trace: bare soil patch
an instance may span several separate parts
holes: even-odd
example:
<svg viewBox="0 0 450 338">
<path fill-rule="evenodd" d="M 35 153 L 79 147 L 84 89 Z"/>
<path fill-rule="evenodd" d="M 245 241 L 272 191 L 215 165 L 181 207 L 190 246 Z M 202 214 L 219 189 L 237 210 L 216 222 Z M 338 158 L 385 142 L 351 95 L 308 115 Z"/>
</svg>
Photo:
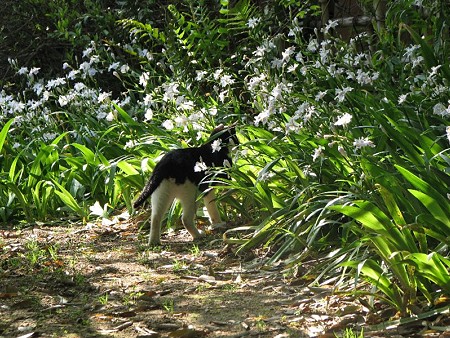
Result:
<svg viewBox="0 0 450 338">
<path fill-rule="evenodd" d="M 83 226 L 67 223 L 56 225 L 33 225 L 20 230 L 0 230 L 0 337 L 213 337 L 342 337 L 344 330 L 351 328 L 354 333 L 361 332 L 361 327 L 381 322 L 393 315 L 382 308 L 376 313 L 371 313 L 351 295 L 334 295 L 332 283 L 314 287 L 308 286 L 311 277 L 263 265 L 264 257 L 256 252 L 239 255 L 234 247 L 223 244 L 220 233 L 209 234 L 203 241 L 193 242 L 184 230 L 166 234 L 161 248 L 147 248 L 145 233 L 139 231 L 134 223 L 126 222 L 110 225 L 90 224 Z M 395 331 L 365 330 L 365 336 L 410 336 L 412 330 L 419 329 L 410 325 L 402 333 L 397 326 Z"/>
</svg>

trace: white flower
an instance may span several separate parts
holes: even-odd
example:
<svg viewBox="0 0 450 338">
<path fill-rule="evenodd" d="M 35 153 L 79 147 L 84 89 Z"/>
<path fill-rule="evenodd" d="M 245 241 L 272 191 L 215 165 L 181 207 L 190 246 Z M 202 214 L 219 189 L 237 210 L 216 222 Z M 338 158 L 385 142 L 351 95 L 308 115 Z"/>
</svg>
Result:
<svg viewBox="0 0 450 338">
<path fill-rule="evenodd" d="M 319 145 L 315 150 L 313 156 L 312 154 L 313 160 L 314 161 L 316 161 L 319 157 L 323 157 L 323 151 L 325 148 L 323 146 Z"/>
<path fill-rule="evenodd" d="M 308 51 L 312 52 L 316 52 L 318 48 L 318 41 L 316 39 L 312 39 L 309 43 L 307 49 Z"/>
<path fill-rule="evenodd" d="M 163 97 L 163 101 L 167 102 L 167 101 L 175 99 L 178 94 L 180 93 L 178 89 L 178 83 L 172 82 L 170 83 L 166 83 L 162 85 L 162 86 L 165 91 Z"/>
<path fill-rule="evenodd" d="M 216 116 L 218 111 L 217 112 L 217 107 L 213 107 L 207 110 L 208 114 L 212 116 Z"/>
<path fill-rule="evenodd" d="M 323 91 L 321 91 L 316 94 L 315 99 L 317 101 L 319 101 L 323 99 L 327 93 L 327 90 Z"/>
<path fill-rule="evenodd" d="M 34 68 L 31 68 L 29 72 L 29 76 L 31 77 L 37 74 L 38 74 L 38 73 L 40 69 L 41 68 L 36 67 L 32 67 Z"/>
<path fill-rule="evenodd" d="M 348 113 L 344 113 L 344 114 L 340 116 L 336 122 L 333 124 L 336 126 L 344 126 L 348 125 L 351 121 L 352 117 L 352 115 Z"/>
<path fill-rule="evenodd" d="M 300 123 L 298 123 L 295 117 L 291 117 L 288 122 L 287 122 L 285 127 L 286 133 L 297 132 L 304 126 Z"/>
<path fill-rule="evenodd" d="M 370 84 L 372 83 L 372 79 L 369 73 L 367 72 L 365 72 L 358 68 L 356 76 L 356 81 L 361 85 L 365 85 Z"/>
<path fill-rule="evenodd" d="M 441 103 L 437 103 L 433 108 L 433 113 L 442 117 L 445 117 L 450 115 L 450 103 L 447 108 L 445 105 Z"/>
<path fill-rule="evenodd" d="M 220 69 L 220 68 L 216 70 L 213 74 L 214 79 L 217 80 L 218 80 L 221 75 L 221 74 L 223 71 L 223 69 Z"/>
<path fill-rule="evenodd" d="M 71 70 L 67 76 L 68 79 L 73 80 L 74 80 L 79 73 L 81 71 L 77 70 Z"/>
<path fill-rule="evenodd" d="M 207 166 L 203 161 L 201 157 L 200 158 L 198 162 L 197 161 L 194 167 L 194 171 L 197 172 L 207 171 L 208 167 Z"/>
<path fill-rule="evenodd" d="M 296 63 L 294 64 L 289 66 L 287 70 L 287 72 L 291 73 L 295 71 L 298 66 L 298 64 Z"/>
<path fill-rule="evenodd" d="M 263 124 L 267 124 L 269 118 L 271 114 L 270 110 L 268 109 L 264 109 L 262 112 L 255 117 L 255 125 L 258 126 L 261 121 Z"/>
<path fill-rule="evenodd" d="M 84 62 L 80 65 L 79 70 L 82 71 L 85 75 L 94 76 L 97 72 L 97 70 L 96 69 L 91 67 L 91 63 L 87 62 Z"/>
<path fill-rule="evenodd" d="M 17 72 L 18 75 L 23 75 L 27 73 L 28 73 L 28 68 L 26 67 L 21 67 Z"/>
<path fill-rule="evenodd" d="M 101 103 L 108 99 L 111 95 L 111 93 L 109 93 L 103 92 L 99 94 L 98 99 L 98 103 Z"/>
<path fill-rule="evenodd" d="M 121 62 L 116 62 L 112 63 L 110 66 L 109 64 L 108 71 L 115 70 L 119 67 L 120 63 Z"/>
<path fill-rule="evenodd" d="M 401 104 L 406 101 L 407 97 L 408 94 L 404 94 L 400 95 L 398 99 L 398 103 Z"/>
<path fill-rule="evenodd" d="M 353 146 L 357 149 L 360 149 L 364 147 L 375 147 L 375 144 L 367 138 L 362 137 L 357 139 L 353 142 Z"/>
<path fill-rule="evenodd" d="M 124 147 L 124 149 L 129 149 L 135 147 L 137 144 L 138 143 L 134 140 L 130 140 L 128 141 L 127 141 Z"/>
<path fill-rule="evenodd" d="M 247 23 L 247 26 L 252 29 L 253 28 L 255 28 L 260 21 L 262 19 L 257 17 L 255 18 L 250 18 Z"/>
<path fill-rule="evenodd" d="M 121 66 L 120 71 L 122 73 L 127 73 L 130 69 L 130 68 L 128 64 L 125 64 Z"/>
<path fill-rule="evenodd" d="M 148 121 L 152 119 L 153 117 L 153 112 L 151 108 L 148 108 L 145 113 L 144 116 L 145 121 Z"/>
<path fill-rule="evenodd" d="M 325 26 L 322 33 L 327 34 L 329 30 L 334 28 L 338 26 L 338 20 L 329 20 L 327 24 Z"/>
<path fill-rule="evenodd" d="M 174 125 L 172 121 L 170 120 L 165 120 L 162 124 L 163 127 L 168 130 L 172 130 L 174 127 Z"/>
<path fill-rule="evenodd" d="M 42 101 L 45 102 L 49 100 L 50 96 L 50 92 L 46 90 L 46 91 L 43 92 L 42 97 Z"/>
<path fill-rule="evenodd" d="M 149 105 L 153 102 L 152 99 L 152 95 L 150 94 L 146 94 L 143 100 L 144 105 L 148 106 Z"/>
<path fill-rule="evenodd" d="M 81 82 L 76 82 L 78 83 L 75 83 L 74 87 L 75 91 L 80 92 L 85 88 L 86 88 L 86 85 L 85 84 Z"/>
<path fill-rule="evenodd" d="M 336 97 L 335 95 L 335 100 L 339 101 L 337 102 L 342 102 L 344 100 L 347 93 L 353 90 L 354 89 L 350 87 L 346 87 L 342 89 L 338 88 L 335 89 Z"/>
<path fill-rule="evenodd" d="M 42 137 L 44 140 L 45 141 L 50 142 L 48 141 L 53 141 L 58 135 L 55 133 L 44 133 L 42 136 Z"/>
<path fill-rule="evenodd" d="M 184 127 L 186 130 L 189 124 L 189 119 L 187 117 L 182 115 L 183 116 L 177 116 L 174 121 L 178 127 Z"/>
<path fill-rule="evenodd" d="M 339 152 L 342 156 L 347 157 L 347 154 L 345 148 L 340 145 L 339 144 L 338 149 Z"/>
<path fill-rule="evenodd" d="M 107 204 L 106 204 L 102 207 L 98 201 L 96 201 L 94 205 L 90 206 L 89 209 L 91 212 L 90 214 L 92 215 L 99 216 L 103 218 L 108 216 L 107 209 Z"/>
<path fill-rule="evenodd" d="M 113 121 L 115 116 L 114 117 L 114 113 L 113 112 L 109 112 L 106 116 L 105 119 L 109 122 Z"/>
<path fill-rule="evenodd" d="M 212 149 L 212 151 L 213 153 L 217 151 L 218 153 L 222 147 L 221 148 L 222 142 L 222 141 L 219 137 L 219 139 L 214 140 L 211 145 Z"/>
<path fill-rule="evenodd" d="M 423 63 L 424 59 L 423 57 L 419 55 L 420 56 L 418 56 L 414 58 L 413 57 L 412 64 L 412 68 L 414 68 L 422 63 Z"/>
<path fill-rule="evenodd" d="M 89 57 L 93 51 L 93 48 L 91 47 L 89 47 L 84 50 L 82 55 L 84 56 L 82 57 Z"/>
<path fill-rule="evenodd" d="M 258 46 L 256 50 L 252 53 L 255 56 L 260 57 L 264 56 L 265 52 L 266 54 L 267 48 L 266 50 L 265 46 Z"/>
<path fill-rule="evenodd" d="M 286 63 L 289 62 L 291 56 L 294 52 L 295 47 L 292 46 L 286 49 L 282 53 L 282 62 Z"/>
<path fill-rule="evenodd" d="M 429 76 L 430 77 L 431 77 L 437 74 L 438 70 L 442 67 L 442 65 L 438 65 L 434 67 L 431 67 L 431 72 Z"/>
<path fill-rule="evenodd" d="M 228 93 L 225 89 L 224 91 L 220 92 L 219 95 L 219 99 L 222 103 L 224 102 L 226 97 Z"/>
<path fill-rule="evenodd" d="M 176 102 L 178 108 L 185 110 L 190 110 L 194 109 L 194 102 L 191 100 L 187 100 L 183 98 L 183 99 L 179 101 Z"/>
<path fill-rule="evenodd" d="M 419 49 L 421 47 L 418 45 L 411 45 L 405 49 L 405 52 L 403 56 L 404 57 L 404 61 L 409 62 L 412 57 L 415 53 L 415 51 Z"/>
<path fill-rule="evenodd" d="M 281 68 L 283 64 L 283 60 L 281 59 L 275 58 L 275 59 L 271 61 L 271 67 L 274 68 Z"/>
<path fill-rule="evenodd" d="M 14 101 L 11 101 L 9 105 L 12 112 L 14 113 L 18 113 L 22 112 L 25 108 L 25 103 L 13 100 Z"/>
<path fill-rule="evenodd" d="M 449 142 L 450 144 L 450 126 L 447 126 L 446 129 L 446 135 Z"/>
<path fill-rule="evenodd" d="M 231 75 L 223 75 L 220 79 L 220 83 L 222 87 L 227 87 L 225 86 L 231 85 L 235 82 L 234 79 L 232 79 Z"/>
<path fill-rule="evenodd" d="M 58 101 L 61 107 L 66 106 L 69 102 L 69 100 L 68 96 L 64 95 L 61 95 L 58 99 Z"/>
<path fill-rule="evenodd" d="M 36 83 L 33 85 L 33 89 L 35 93 L 39 96 L 42 92 L 44 89 L 44 85 L 41 83 Z"/>
<path fill-rule="evenodd" d="M 202 70 L 197 70 L 196 73 L 196 81 L 200 81 L 204 79 L 203 78 L 207 75 L 207 72 Z"/>
<path fill-rule="evenodd" d="M 146 87 L 149 79 L 149 73 L 147 72 L 145 72 L 141 74 L 139 78 L 139 84 L 143 86 L 144 87 Z"/>
<path fill-rule="evenodd" d="M 56 78 L 56 79 L 48 81 L 46 87 L 47 89 L 51 89 L 57 87 L 57 86 L 65 84 L 66 82 L 64 78 Z"/>
</svg>

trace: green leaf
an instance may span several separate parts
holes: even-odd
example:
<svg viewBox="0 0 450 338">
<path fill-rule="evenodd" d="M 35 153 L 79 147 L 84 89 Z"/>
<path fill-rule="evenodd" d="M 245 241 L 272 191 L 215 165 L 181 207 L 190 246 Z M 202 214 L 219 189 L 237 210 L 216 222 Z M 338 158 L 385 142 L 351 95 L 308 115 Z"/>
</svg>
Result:
<svg viewBox="0 0 450 338">
<path fill-rule="evenodd" d="M 444 212 L 450 215 L 450 204 L 447 199 L 443 197 L 443 195 L 428 183 L 424 180 L 406 169 L 398 165 L 395 165 L 396 169 L 417 189 L 423 193 L 431 197 L 440 205 Z"/>
<path fill-rule="evenodd" d="M 94 152 L 85 146 L 81 144 L 76 143 L 72 143 L 71 145 L 81 151 L 85 160 L 86 160 L 87 164 L 92 165 L 96 165 L 98 161 L 96 161 Z"/>
<path fill-rule="evenodd" d="M 430 280 L 439 286 L 443 288 L 446 292 L 450 294 L 450 276 L 449 272 L 441 260 L 444 258 L 435 252 L 428 254 L 421 253 L 412 253 L 405 257 L 405 262 L 412 262 L 416 267 L 416 273 L 418 276 L 422 276 Z"/>
<path fill-rule="evenodd" d="M 436 219 L 443 223 L 444 226 L 446 226 L 446 230 L 442 229 L 444 233 L 450 233 L 450 219 L 441 207 L 439 203 L 435 199 L 428 195 L 420 191 L 412 189 L 407 190 L 418 199 L 428 210 Z"/>
<path fill-rule="evenodd" d="M 128 175 L 139 175 L 139 172 L 134 166 L 129 163 L 125 161 L 119 161 L 117 164 L 117 165 L 122 171 Z"/>
<path fill-rule="evenodd" d="M 74 211 L 83 218 L 86 217 L 86 213 L 83 207 L 80 206 L 70 192 L 59 183 L 55 180 L 53 180 L 53 183 L 57 186 L 59 190 L 54 191 L 60 198 L 63 203 L 68 207 Z"/>
<path fill-rule="evenodd" d="M 8 134 L 9 129 L 13 122 L 14 122 L 14 118 L 9 120 L 8 120 L 0 132 L 0 152 L 1 152 L 5 141 Z"/>
<path fill-rule="evenodd" d="M 138 126 L 139 124 L 131 118 L 129 114 L 123 109 L 115 103 L 113 101 L 112 103 L 114 107 L 127 124 L 131 125 L 132 126 Z"/>
<path fill-rule="evenodd" d="M 22 192 L 17 185 L 11 182 L 7 182 L 7 186 L 14 194 L 19 201 L 20 205 L 21 205 L 26 218 L 28 222 L 34 221 L 33 220 L 33 219 L 30 206 L 27 200 L 25 195 Z"/>
<path fill-rule="evenodd" d="M 386 275 L 386 274 L 381 267 L 377 262 L 371 259 L 368 259 L 361 262 L 355 261 L 351 261 L 342 263 L 341 266 L 348 266 L 352 267 L 356 269 L 358 275 L 361 274 L 373 285 L 381 291 L 386 295 L 388 301 L 399 310 L 404 311 L 402 299 L 398 285 L 392 283 L 392 282 Z"/>
<path fill-rule="evenodd" d="M 401 225 L 405 225 L 406 223 L 400 210 L 394 198 L 393 194 L 388 191 L 387 189 L 380 185 L 376 185 L 377 188 L 380 193 L 391 216 L 396 224 Z"/>
</svg>

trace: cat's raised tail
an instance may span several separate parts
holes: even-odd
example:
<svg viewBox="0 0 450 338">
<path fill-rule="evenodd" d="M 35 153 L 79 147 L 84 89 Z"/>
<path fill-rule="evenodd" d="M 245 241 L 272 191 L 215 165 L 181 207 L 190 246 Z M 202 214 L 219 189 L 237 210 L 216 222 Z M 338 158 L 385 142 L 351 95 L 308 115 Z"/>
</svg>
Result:
<svg viewBox="0 0 450 338">
<path fill-rule="evenodd" d="M 134 209 L 136 209 L 142 205 L 145 201 L 148 197 L 149 198 L 159 185 L 161 183 L 156 181 L 155 177 L 151 177 L 151 178 L 145 186 L 142 192 L 133 205 Z"/>
</svg>

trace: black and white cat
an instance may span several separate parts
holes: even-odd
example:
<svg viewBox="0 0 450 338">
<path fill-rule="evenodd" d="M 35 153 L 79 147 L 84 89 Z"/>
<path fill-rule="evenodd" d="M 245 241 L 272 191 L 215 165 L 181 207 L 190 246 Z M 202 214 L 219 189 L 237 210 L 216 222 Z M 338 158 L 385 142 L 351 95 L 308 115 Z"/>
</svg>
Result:
<svg viewBox="0 0 450 338">
<path fill-rule="evenodd" d="M 210 187 L 213 177 L 227 178 L 227 174 L 210 172 L 211 168 L 231 166 L 230 147 L 239 144 L 234 127 L 225 127 L 221 125 L 214 129 L 208 142 L 199 147 L 172 150 L 161 158 L 155 167 L 150 179 L 133 205 L 135 209 L 142 205 L 147 198 L 151 196 L 152 211 L 151 216 L 151 224 L 149 240 L 149 245 L 156 245 L 160 243 L 161 222 L 164 216 L 174 199 L 179 199 L 183 210 L 182 221 L 184 226 L 195 240 L 203 236 L 203 232 L 197 229 L 195 225 L 195 217 L 197 209 L 197 193 L 207 191 Z M 213 188 L 204 195 L 204 200 L 212 225 L 222 222 L 215 200 L 215 194 Z"/>
</svg>

